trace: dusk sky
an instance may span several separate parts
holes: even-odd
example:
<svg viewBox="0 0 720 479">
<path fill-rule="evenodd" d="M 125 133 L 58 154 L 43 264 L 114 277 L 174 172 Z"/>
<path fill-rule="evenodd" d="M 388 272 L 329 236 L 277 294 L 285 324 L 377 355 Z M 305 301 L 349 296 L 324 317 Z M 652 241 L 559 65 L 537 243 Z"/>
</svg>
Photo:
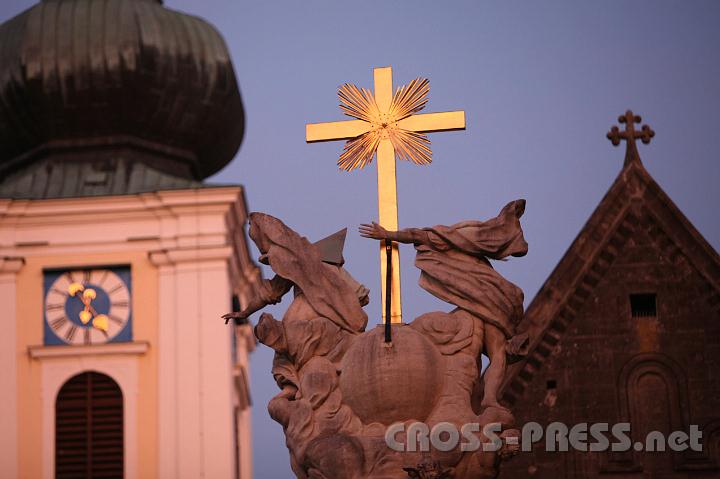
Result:
<svg viewBox="0 0 720 479">
<path fill-rule="evenodd" d="M 434 163 L 423 168 L 402 161 L 398 165 L 399 220 L 401 227 L 435 225 L 494 216 L 510 199 L 525 198 L 528 204 L 522 222 L 530 248 L 528 256 L 497 264 L 497 269 L 522 288 L 528 305 L 623 167 L 624 145 L 614 148 L 604 135 L 629 107 L 657 132 L 650 145 L 638 145 L 646 169 L 715 249 L 720 248 L 720 228 L 716 206 L 720 201 L 720 1 L 704 1 L 500 2 L 468 1 L 318 2 L 211 0 L 166 0 L 165 6 L 206 18 L 223 34 L 231 51 L 245 105 L 247 124 L 244 142 L 234 162 L 208 181 L 244 184 L 250 210 L 270 213 L 313 241 L 348 226 L 349 232 L 345 249 L 346 268 L 373 291 L 367 310 L 372 325 L 380 320 L 378 247 L 357 234 L 357 224 L 377 220 L 376 163 L 360 171 L 342 173 L 335 165 L 343 143 L 305 144 L 305 123 L 342 120 L 336 90 L 345 81 L 371 89 L 373 67 L 392 65 L 396 88 L 419 76 L 430 78 L 430 100 L 425 112 L 464 109 L 467 117 L 467 131 L 431 134 Z M 267 415 L 266 404 L 278 391 L 270 372 L 273 351 L 260 344 L 251 357 L 255 478 L 291 478 L 282 429 Z M 426 311 L 450 308 L 419 288 L 412 246 L 401 249 L 404 318 L 406 322 Z M 33 4 L 36 0 L 1 0 L 0 21 L 5 21 Z M 290 299 L 268 310 L 280 318 Z"/>
</svg>

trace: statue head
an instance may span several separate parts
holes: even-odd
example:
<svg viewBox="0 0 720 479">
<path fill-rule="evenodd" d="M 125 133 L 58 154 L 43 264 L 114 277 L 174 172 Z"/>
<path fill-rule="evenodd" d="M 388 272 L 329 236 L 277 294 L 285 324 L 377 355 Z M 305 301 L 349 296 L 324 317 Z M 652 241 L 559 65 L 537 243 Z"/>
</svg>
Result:
<svg viewBox="0 0 720 479">
<path fill-rule="evenodd" d="M 508 243 L 504 250 L 503 256 L 508 256 L 521 257 L 526 255 L 528 250 L 528 245 L 524 237 L 522 228 L 519 221 L 525 212 L 526 202 L 524 199 L 519 199 L 510 202 L 504 206 L 497 218 L 501 219 L 505 222 L 511 222 L 514 226 L 513 231 L 515 231 L 513 238 Z"/>
<path fill-rule="evenodd" d="M 254 212 L 249 214 L 249 229 L 248 233 L 250 237 L 256 245 L 262 255 L 267 254 L 270 245 L 266 235 L 263 230 L 265 225 L 271 217 L 262 213 L 258 213 Z"/>
</svg>

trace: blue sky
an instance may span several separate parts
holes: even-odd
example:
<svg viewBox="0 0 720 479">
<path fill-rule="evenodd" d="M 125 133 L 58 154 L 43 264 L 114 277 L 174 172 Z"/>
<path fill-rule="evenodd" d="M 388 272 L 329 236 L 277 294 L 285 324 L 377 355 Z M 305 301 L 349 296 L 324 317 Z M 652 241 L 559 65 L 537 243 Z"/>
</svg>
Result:
<svg viewBox="0 0 720 479">
<path fill-rule="evenodd" d="M 245 142 L 233 163 L 209 180 L 245 184 L 251 210 L 271 213 L 314 241 L 343 227 L 350 227 L 346 248 L 347 268 L 373 291 L 368 311 L 373 323 L 380 319 L 377 246 L 355 234 L 357 224 L 377 218 L 375 167 L 347 174 L 335 167 L 342 143 L 305 144 L 304 123 L 343 119 L 337 105 L 336 88 L 346 81 L 371 88 L 373 67 L 393 65 L 396 87 L 422 75 L 432 82 L 427 111 L 466 110 L 467 131 L 431 134 L 434 162 L 425 168 L 402 162 L 398 166 L 400 226 L 425 226 L 494 216 L 509 199 L 526 198 L 528 203 L 523 222 L 530 249 L 528 256 L 497 265 L 500 271 L 525 290 L 527 304 L 541 286 L 621 169 L 625 147 L 614 148 L 604 136 L 620 114 L 630 107 L 657 132 L 651 144 L 639 148 L 646 168 L 715 249 L 720 246 L 720 227 L 715 209 L 720 201 L 720 133 L 720 2 L 696 0 L 691 3 L 664 0 L 583 2 L 454 1 L 450 2 L 397 0 L 392 2 L 187 0 L 166 0 L 165 6 L 204 17 L 220 30 L 230 47 L 248 115 Z M 277 390 L 270 374 L 272 352 L 261 344 L 252 357 L 252 377 L 255 478 L 291 477 L 281 427 L 269 419 L 265 406 Z M 413 268 L 413 248 L 401 250 L 405 320 L 429 310 L 448 308 L 417 287 L 418 272 Z M 0 20 L 6 20 L 36 2 L 21 0 L 4 0 L 0 5 Z M 280 318 L 287 301 L 271 309 Z"/>
</svg>

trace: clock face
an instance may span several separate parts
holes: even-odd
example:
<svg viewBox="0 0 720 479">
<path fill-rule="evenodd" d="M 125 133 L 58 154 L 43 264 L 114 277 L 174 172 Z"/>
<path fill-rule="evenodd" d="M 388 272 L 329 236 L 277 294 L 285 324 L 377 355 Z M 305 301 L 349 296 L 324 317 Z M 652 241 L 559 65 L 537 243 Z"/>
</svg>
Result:
<svg viewBox="0 0 720 479">
<path fill-rule="evenodd" d="M 129 267 L 121 268 L 102 268 L 45 272 L 45 302 L 44 306 L 45 326 L 45 344 L 58 344 L 87 345 L 131 340 L 131 296 Z"/>
</svg>

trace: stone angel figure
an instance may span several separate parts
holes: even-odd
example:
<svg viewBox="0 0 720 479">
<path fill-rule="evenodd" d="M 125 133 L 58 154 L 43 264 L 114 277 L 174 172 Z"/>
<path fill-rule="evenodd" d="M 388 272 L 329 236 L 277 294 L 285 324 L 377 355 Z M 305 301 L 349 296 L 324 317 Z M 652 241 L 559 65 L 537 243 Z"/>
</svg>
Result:
<svg viewBox="0 0 720 479">
<path fill-rule="evenodd" d="M 476 320 L 476 324 L 484 329 L 482 341 L 484 351 L 490 359 L 490 363 L 484 375 L 484 391 L 482 406 L 503 408 L 498 402 L 498 393 L 505 371 L 508 358 L 516 359 L 528 342 L 526 335 L 516 335 L 516 326 L 523 316 L 523 291 L 499 274 L 493 267 L 490 260 L 502 260 L 510 256 L 519 257 L 526 255 L 528 249 L 519 220 L 525 209 L 525 200 L 520 199 L 508 203 L 495 218 L 484 221 L 465 221 L 449 226 L 441 225 L 423 228 L 410 228 L 391 232 L 376 223 L 360 225 L 359 232 L 364 237 L 379 240 L 388 240 L 415 245 L 416 253 L 415 265 L 421 270 L 419 285 L 434 296 L 471 314 Z"/>
<path fill-rule="evenodd" d="M 258 293 L 242 311 L 230 313 L 223 316 L 226 322 L 232 319 L 242 321 L 268 305 L 278 303 L 286 293 L 295 288 L 295 298 L 288 314 L 298 313 L 302 316 L 327 318 L 342 329 L 355 333 L 363 331 L 367 322 L 367 316 L 361 307 L 368 303 L 369 290 L 355 280 L 342 266 L 344 262 L 342 251 L 345 234 L 344 230 L 313 244 L 273 216 L 262 213 L 251 213 L 249 219 L 249 236 L 257 246 L 261 254 L 259 262 L 270 266 L 276 274 L 271 280 L 262 280 Z"/>
<path fill-rule="evenodd" d="M 360 429 L 360 423 L 347 406 L 341 404 L 337 381 L 339 363 L 354 337 L 364 332 L 368 318 L 362 307 L 368 303 L 369 290 L 357 281 L 342 267 L 344 262 L 342 252 L 346 230 L 341 231 L 313 244 L 275 217 L 266 214 L 252 213 L 249 218 L 249 234 L 261 253 L 259 261 L 269 266 L 276 275 L 271 279 L 262 281 L 255 297 L 241 311 L 224 315 L 225 320 L 245 321 L 252 314 L 270 304 L 277 304 L 290 290 L 294 290 L 292 300 L 280 322 L 271 315 L 263 312 L 254 330 L 259 341 L 275 351 L 272 372 L 280 391 L 268 404 L 268 410 L 272 418 L 283 426 L 291 454 L 291 466 L 299 478 L 307 478 L 305 449 L 321 433 L 343 434 Z"/>
</svg>

